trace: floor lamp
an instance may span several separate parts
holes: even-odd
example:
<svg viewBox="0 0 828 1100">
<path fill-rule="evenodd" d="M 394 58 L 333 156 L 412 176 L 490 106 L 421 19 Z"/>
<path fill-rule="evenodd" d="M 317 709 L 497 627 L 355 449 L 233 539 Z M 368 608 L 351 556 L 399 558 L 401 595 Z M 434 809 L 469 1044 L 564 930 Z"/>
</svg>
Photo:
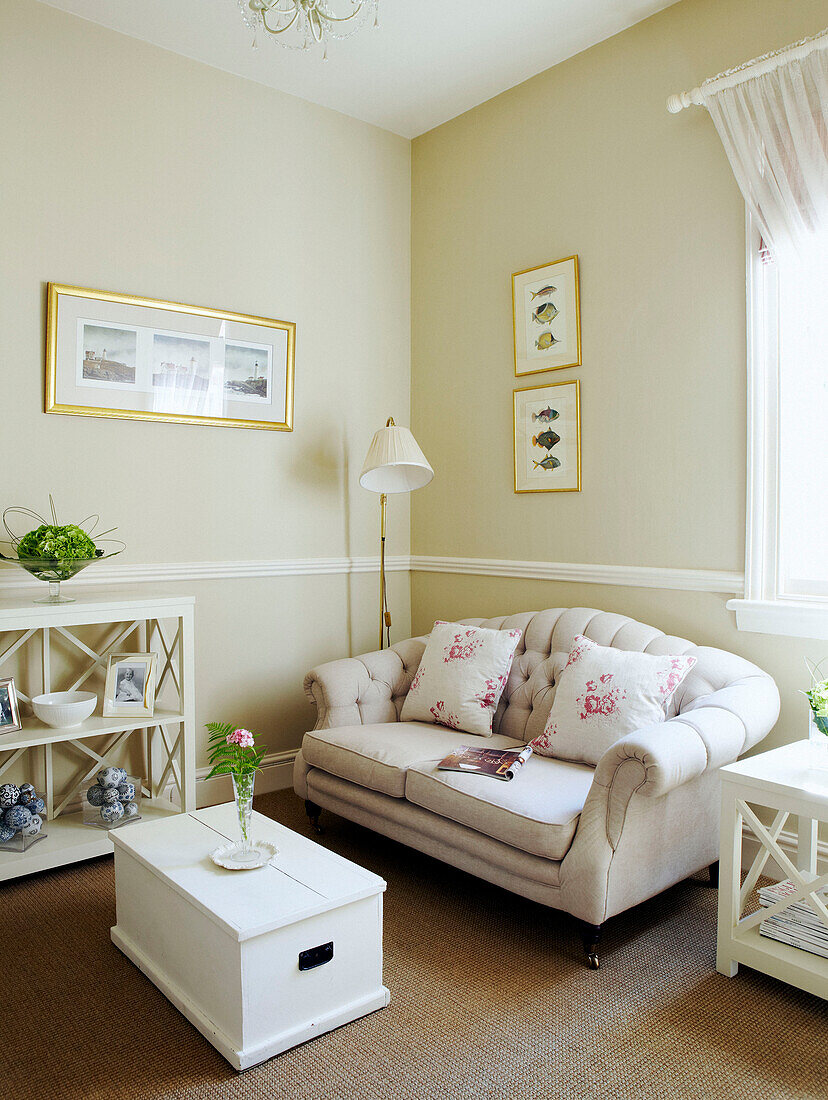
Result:
<svg viewBox="0 0 828 1100">
<path fill-rule="evenodd" d="M 409 492 L 427 485 L 433 478 L 434 472 L 409 429 L 396 426 L 393 417 L 389 417 L 386 426 L 375 433 L 367 454 L 359 480 L 361 487 L 380 494 L 381 521 L 380 578 L 380 616 L 379 645 L 382 650 L 387 642 L 390 646 L 391 615 L 388 608 L 385 568 L 387 494 Z"/>
</svg>

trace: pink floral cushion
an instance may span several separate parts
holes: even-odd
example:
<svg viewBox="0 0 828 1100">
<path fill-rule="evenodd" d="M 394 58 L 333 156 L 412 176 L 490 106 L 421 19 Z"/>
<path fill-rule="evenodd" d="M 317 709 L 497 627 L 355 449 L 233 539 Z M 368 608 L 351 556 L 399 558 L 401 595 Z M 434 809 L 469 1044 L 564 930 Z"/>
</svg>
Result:
<svg viewBox="0 0 828 1100">
<path fill-rule="evenodd" d="M 628 733 L 665 720 L 667 703 L 696 662 L 693 656 L 659 656 L 601 646 L 579 634 L 575 640 L 566 665 L 560 675 L 552 707 L 543 733 L 531 742 L 534 751 L 542 755 L 596 766 L 606 750 Z"/>
<path fill-rule="evenodd" d="M 424 721 L 487 737 L 492 735 L 492 720 L 509 674 L 516 646 L 521 636 L 521 630 L 501 631 L 441 621 L 436 621 L 401 711 L 401 721 Z"/>
</svg>

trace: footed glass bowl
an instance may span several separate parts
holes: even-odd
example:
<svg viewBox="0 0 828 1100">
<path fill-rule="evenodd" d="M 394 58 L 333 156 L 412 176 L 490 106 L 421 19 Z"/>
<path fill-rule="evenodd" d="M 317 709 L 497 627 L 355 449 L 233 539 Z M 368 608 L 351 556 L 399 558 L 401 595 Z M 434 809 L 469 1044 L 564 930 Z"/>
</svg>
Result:
<svg viewBox="0 0 828 1100">
<path fill-rule="evenodd" d="M 124 546 L 109 552 L 100 552 L 97 556 L 90 558 L 55 559 L 37 558 L 20 558 L 0 554 L 0 560 L 19 566 L 36 578 L 49 584 L 49 595 L 33 602 L 47 604 L 58 604 L 68 602 L 74 602 L 72 598 L 62 595 L 60 591 L 61 582 L 70 579 L 91 564 L 106 560 L 122 552 Z"/>
</svg>

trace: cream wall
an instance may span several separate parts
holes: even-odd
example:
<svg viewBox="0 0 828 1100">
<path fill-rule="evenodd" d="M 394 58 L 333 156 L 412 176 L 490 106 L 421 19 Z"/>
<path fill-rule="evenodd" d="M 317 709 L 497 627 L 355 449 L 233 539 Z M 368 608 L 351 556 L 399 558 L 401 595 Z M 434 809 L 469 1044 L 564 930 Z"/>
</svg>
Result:
<svg viewBox="0 0 828 1100">
<path fill-rule="evenodd" d="M 669 116 L 665 98 L 740 62 L 820 30 L 826 22 L 825 0 L 686 0 L 415 140 L 413 150 L 412 243 L 412 417 L 414 430 L 437 473 L 433 484 L 413 497 L 414 553 L 424 555 L 743 571 L 745 513 L 745 295 L 744 206 L 712 122 L 700 108 Z M 796 691 L 805 684 L 804 655 L 823 656 L 825 645 L 737 632 L 725 596 L 583 584 L 430 574 L 413 575 L 414 629 L 425 632 L 435 616 L 485 615 L 552 606 L 587 605 L 627 613 L 677 634 L 742 653 L 775 675 L 783 695 L 783 716 L 767 745 L 804 736 L 805 704 Z M 583 367 L 517 379 L 513 377 L 510 273 L 575 253 L 580 254 Z M 512 389 L 581 378 L 583 491 L 578 494 L 513 494 Z"/>
<path fill-rule="evenodd" d="M 124 564 L 363 556 L 377 553 L 378 499 L 355 485 L 372 432 L 390 415 L 409 422 L 410 248 L 410 143 L 400 137 L 26 0 L 0 0 L 0 198 L 3 214 L 0 278 L 2 466 L 0 504 L 47 508 L 50 491 L 66 520 L 99 511 L 127 542 Z M 45 283 L 51 280 L 292 320 L 297 323 L 295 432 L 282 433 L 91 419 L 42 414 Z M 295 748 L 313 715 L 300 689 L 303 675 L 315 662 L 375 645 L 376 577 L 368 575 L 181 582 L 158 589 L 196 594 L 199 721 L 230 719 L 263 731 L 273 752 Z M 390 553 L 407 554 L 409 547 L 408 501 L 397 498 L 390 512 Z M 409 585 L 405 573 L 390 578 L 395 622 L 402 635 L 409 631 Z"/>
</svg>

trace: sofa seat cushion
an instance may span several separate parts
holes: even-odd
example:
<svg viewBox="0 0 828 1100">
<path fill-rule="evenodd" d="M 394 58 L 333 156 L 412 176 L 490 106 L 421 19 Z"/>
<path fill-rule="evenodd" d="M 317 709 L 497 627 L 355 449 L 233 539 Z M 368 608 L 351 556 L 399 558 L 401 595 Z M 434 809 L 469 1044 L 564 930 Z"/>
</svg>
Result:
<svg viewBox="0 0 828 1100">
<path fill-rule="evenodd" d="M 302 754 L 308 764 L 357 784 L 397 798 L 405 798 L 406 772 L 411 766 L 429 762 L 438 762 L 450 752 L 469 741 L 469 734 L 414 721 L 347 726 L 316 730 L 307 733 L 303 739 Z M 504 736 L 495 736 L 485 742 L 488 748 L 523 748 L 522 743 Z"/>
<path fill-rule="evenodd" d="M 498 781 L 486 776 L 440 771 L 430 762 L 409 768 L 404 794 L 408 801 L 524 851 L 553 860 L 561 860 L 566 855 L 575 833 L 580 815 L 593 779 L 594 768 L 584 765 L 533 756 L 512 782 Z"/>
</svg>

